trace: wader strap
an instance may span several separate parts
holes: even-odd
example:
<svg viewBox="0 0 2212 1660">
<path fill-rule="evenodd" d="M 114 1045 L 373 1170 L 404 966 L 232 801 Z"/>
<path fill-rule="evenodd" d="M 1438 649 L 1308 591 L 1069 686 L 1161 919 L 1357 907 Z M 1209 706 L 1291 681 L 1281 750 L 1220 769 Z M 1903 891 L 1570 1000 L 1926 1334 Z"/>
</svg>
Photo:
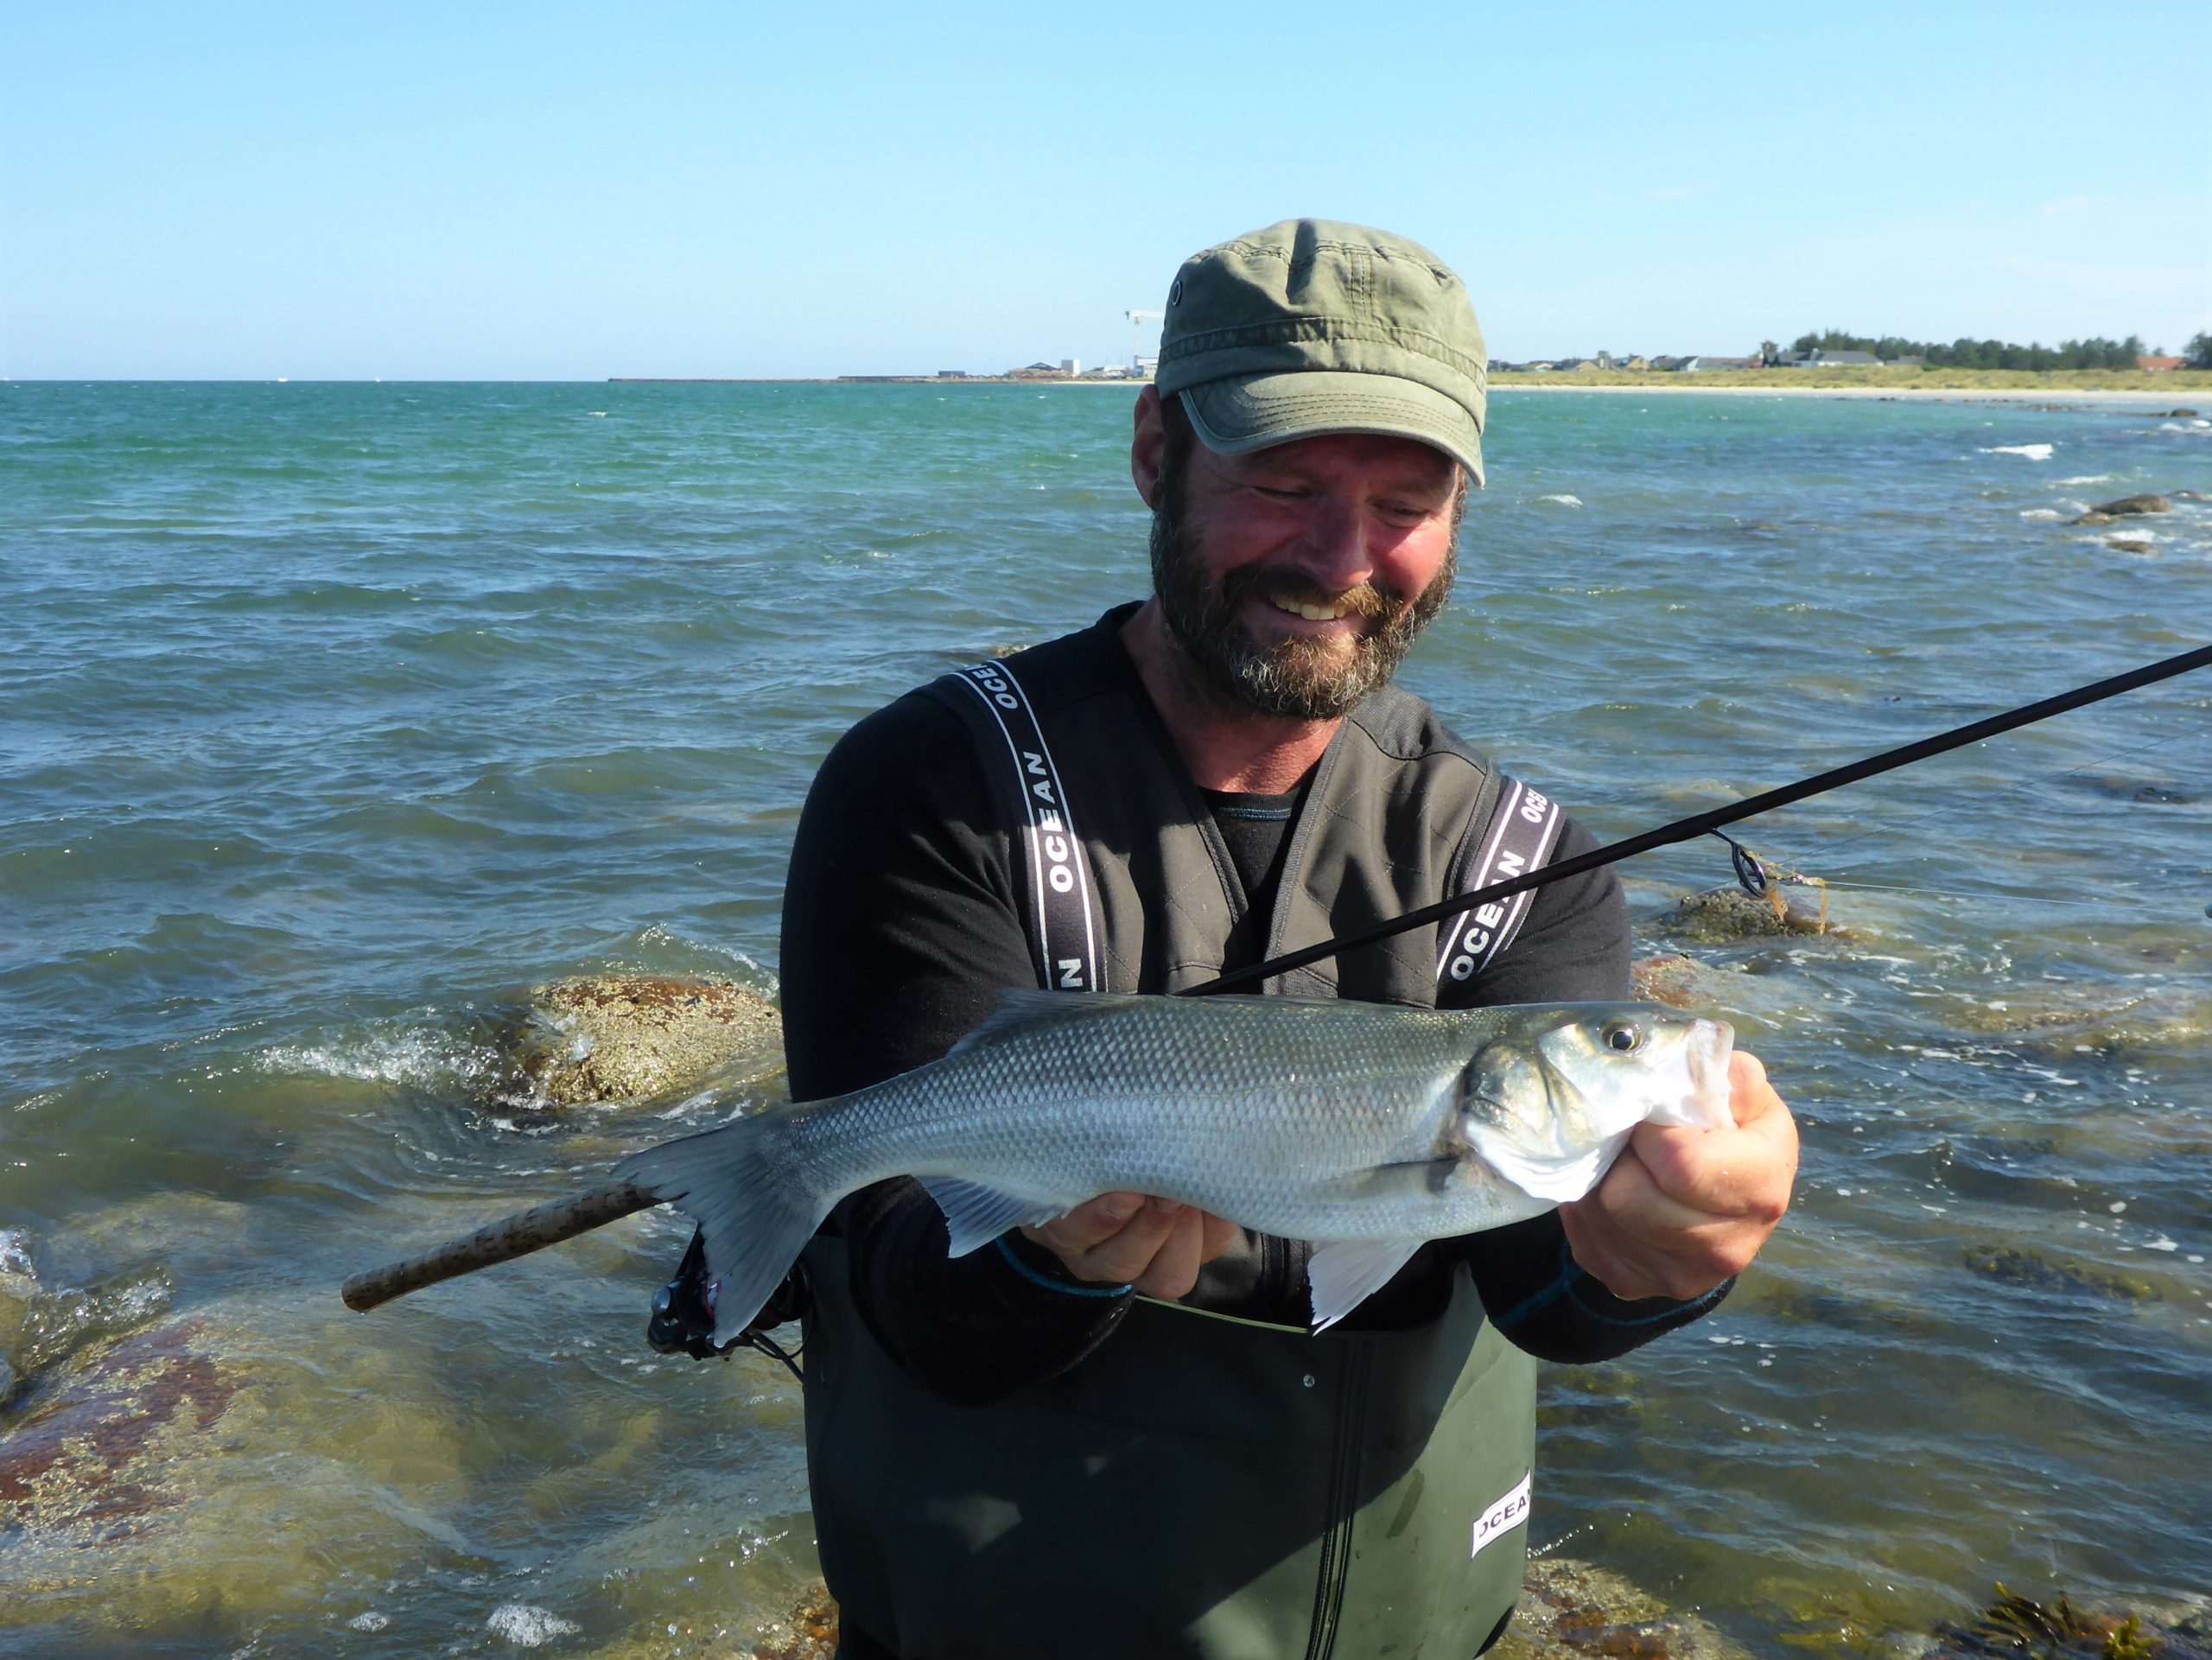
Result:
<svg viewBox="0 0 2212 1660">
<path fill-rule="evenodd" d="M 1103 990 L 1098 970 L 1097 932 L 1088 864 L 1053 760 L 1025 691 L 1007 665 L 995 660 L 961 670 L 952 677 L 969 690 L 990 713 L 1004 739 L 1014 797 L 1021 802 L 1032 893 L 1027 930 L 1038 951 L 1039 984 L 1046 989 Z"/>
<path fill-rule="evenodd" d="M 1502 776 L 1499 803 L 1484 833 L 1484 842 L 1459 889 L 1469 894 L 1493 882 L 1509 880 L 1544 863 L 1554 848 L 1561 817 L 1559 807 L 1546 796 L 1509 776 Z M 1446 924 L 1437 969 L 1439 983 L 1470 982 L 1493 961 L 1517 933 L 1535 896 L 1533 888 L 1479 907 Z"/>
</svg>

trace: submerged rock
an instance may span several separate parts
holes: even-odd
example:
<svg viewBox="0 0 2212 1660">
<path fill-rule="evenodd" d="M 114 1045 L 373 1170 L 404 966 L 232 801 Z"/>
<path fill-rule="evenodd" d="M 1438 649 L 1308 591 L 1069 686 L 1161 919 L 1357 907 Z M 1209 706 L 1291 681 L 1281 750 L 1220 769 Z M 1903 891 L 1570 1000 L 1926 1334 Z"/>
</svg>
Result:
<svg viewBox="0 0 2212 1660">
<path fill-rule="evenodd" d="M 2063 1591 L 2048 1605 L 2010 1591 L 2000 1581 L 1995 1600 L 1967 1624 L 1944 1623 L 1936 1627 L 1934 1642 L 1923 1650 L 1919 1660 L 1993 1660 L 1996 1656 L 2020 1660 L 2212 1660 L 2212 1610 L 2150 1606 L 2120 1614 L 2077 1608 Z"/>
<path fill-rule="evenodd" d="M 123 1340 L 50 1406 L 0 1437 L 0 1529 L 13 1535 L 69 1538 L 84 1544 L 107 1544 L 141 1530 L 150 1516 L 179 1502 L 168 1472 L 181 1447 L 226 1415 L 242 1381 L 211 1351 L 202 1321 L 185 1319 Z"/>
<path fill-rule="evenodd" d="M 766 998 L 732 982 L 715 979 L 611 975 L 578 977 L 533 987 L 527 995 L 529 1018 L 514 1039 L 513 1063 L 543 1099 L 554 1105 L 581 1105 L 636 1098 L 690 1087 L 747 1060 L 757 1059 L 764 1069 L 781 1064 L 781 1031 L 779 1014 Z"/>
<path fill-rule="evenodd" d="M 1967 1247 L 1963 1256 L 1967 1268 L 2002 1283 L 2037 1289 L 2082 1293 L 2111 1301 L 2145 1301 L 2159 1300 L 2158 1288 L 2146 1281 L 2063 1259 L 2054 1259 L 2034 1249 L 1983 1245 Z"/>
<path fill-rule="evenodd" d="M 2152 554 L 2156 551 L 2155 543 L 2139 537 L 2113 537 L 2107 539 L 2107 545 L 2114 550 L 2139 555 Z"/>
<path fill-rule="evenodd" d="M 2108 523 L 2116 518 L 2167 513 L 2174 511 L 2171 500 L 2162 495 L 2146 493 L 2120 499 L 2096 506 L 2073 521 L 2076 525 Z"/>
<path fill-rule="evenodd" d="M 1567 1657 L 1624 1657 L 1628 1660 L 1749 1660 L 1746 1652 L 1696 1615 L 1675 1612 L 1618 1575 L 1587 1562 L 1547 1556 L 1530 1560 L 1521 1600 L 1507 1634 L 1491 1652 L 1500 1660 L 1567 1660 Z"/>
</svg>

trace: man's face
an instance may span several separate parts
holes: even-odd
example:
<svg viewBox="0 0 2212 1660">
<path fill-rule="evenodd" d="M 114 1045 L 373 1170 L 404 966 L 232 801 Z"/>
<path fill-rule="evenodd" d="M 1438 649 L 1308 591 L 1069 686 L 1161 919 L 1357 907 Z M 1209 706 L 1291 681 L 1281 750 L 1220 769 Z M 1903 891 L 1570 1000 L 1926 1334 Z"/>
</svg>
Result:
<svg viewBox="0 0 2212 1660">
<path fill-rule="evenodd" d="M 1423 627 L 1443 607 L 1452 582 L 1460 493 L 1457 465 L 1439 451 L 1409 439 L 1344 433 L 1307 439 L 1236 456 L 1217 455 L 1193 438 L 1179 464 L 1173 443 L 1160 480 L 1151 549 L 1156 593 L 1167 626 L 1213 691 L 1227 703 L 1270 715 L 1309 721 L 1335 719 L 1389 679 Z"/>
</svg>

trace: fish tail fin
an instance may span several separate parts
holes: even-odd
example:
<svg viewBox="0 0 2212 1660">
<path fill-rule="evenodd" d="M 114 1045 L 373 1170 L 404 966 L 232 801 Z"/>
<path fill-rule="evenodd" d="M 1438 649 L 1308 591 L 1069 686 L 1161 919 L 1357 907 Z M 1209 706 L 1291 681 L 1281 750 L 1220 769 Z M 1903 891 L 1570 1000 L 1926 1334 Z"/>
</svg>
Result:
<svg viewBox="0 0 2212 1660">
<path fill-rule="evenodd" d="M 702 1231 L 715 1343 L 725 1344 L 736 1338 L 772 1295 L 838 1196 L 810 1187 L 780 1124 L 772 1116 L 747 1119 L 633 1153 L 616 1165 L 614 1173 L 693 1218 Z"/>
</svg>

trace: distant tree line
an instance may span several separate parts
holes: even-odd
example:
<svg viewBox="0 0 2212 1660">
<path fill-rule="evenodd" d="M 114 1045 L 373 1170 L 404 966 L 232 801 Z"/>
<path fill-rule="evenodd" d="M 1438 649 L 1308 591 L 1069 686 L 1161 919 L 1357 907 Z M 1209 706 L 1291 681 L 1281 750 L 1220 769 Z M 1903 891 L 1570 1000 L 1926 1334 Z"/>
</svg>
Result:
<svg viewBox="0 0 2212 1660">
<path fill-rule="evenodd" d="M 1796 354 L 1814 350 L 1866 352 L 1884 359 L 1918 357 L 1931 367 L 2020 370 L 2089 369 L 2134 369 L 2137 358 L 2149 352 L 2139 337 L 2133 334 L 2120 341 L 2101 338 L 2063 341 L 2056 347 L 1961 338 L 1949 344 L 1913 341 L 1898 337 L 1859 337 L 1835 328 L 1802 335 L 1791 346 Z M 2190 343 L 2193 355 L 2200 343 L 2212 348 L 2212 342 L 2201 336 Z"/>
<path fill-rule="evenodd" d="M 2184 354 L 2190 368 L 2212 370 L 2212 333 L 2200 332 L 2190 339 L 2187 344 Z"/>
</svg>

